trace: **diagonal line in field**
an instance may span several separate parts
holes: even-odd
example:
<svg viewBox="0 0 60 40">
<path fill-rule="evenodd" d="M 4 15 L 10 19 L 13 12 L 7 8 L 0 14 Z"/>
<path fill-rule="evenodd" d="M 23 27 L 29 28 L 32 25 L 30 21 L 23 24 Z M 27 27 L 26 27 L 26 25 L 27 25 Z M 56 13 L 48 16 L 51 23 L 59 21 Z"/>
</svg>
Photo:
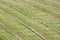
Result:
<svg viewBox="0 0 60 40">
<path fill-rule="evenodd" d="M 32 0 L 37 2 L 40 3 L 41 2 L 42 4 L 42 0 L 41 1 L 39 0 Z M 60 4 L 60 2 L 59 2 L 55 0 L 50 0 L 53 1 Z M 52 6 L 56 8 L 55 6 L 51 5 Z M 48 5 L 47 3 L 46 5 Z"/>
<path fill-rule="evenodd" d="M 39 13 L 40 11 L 34 7 L 30 5 L 28 5 L 28 4 L 23 2 L 23 3 L 29 7 L 33 9 L 38 10 Z M 35 19 L 31 17 L 29 17 L 35 20 L 37 20 L 37 22 L 38 22 L 48 27 L 49 26 L 51 25 L 47 25 L 46 23 L 43 24 L 43 22 L 39 22 L 39 20 Z M 60 32 L 55 29 L 50 27 L 50 28 L 59 34 L 60 34 Z M 20 2 L 18 1 L 22 2 L 22 1 L 18 0 L 20 1 L 13 0 L 13 1 Z M 44 13 L 44 12 L 43 11 L 43 13 Z"/>
<path fill-rule="evenodd" d="M 16 39 L 16 40 L 20 40 L 19 36 L 12 32 L 1 22 L 0 21 L 0 26 L 6 30 L 8 32 L 13 35 Z"/>
<path fill-rule="evenodd" d="M 38 9 L 24 2 L 20 1 L 18 2 L 23 2 L 22 3 L 26 5 L 24 6 L 26 6 L 33 9 L 33 10 L 37 10 L 40 14 L 41 12 L 47 14 L 41 10 Z M 57 21 L 60 20 L 55 17 L 52 16 L 54 15 L 48 14 L 47 15 L 48 17 L 49 15 L 52 19 L 58 19 L 55 21 Z M 16 0 L 12 0 L 14 1 Z M 17 2 L 19 1 L 15 1 Z M 52 17 L 53 17 L 54 18 L 52 18 Z"/>
<path fill-rule="evenodd" d="M 51 9 L 50 12 L 48 12 L 48 9 L 47 12 L 45 12 L 44 10 L 41 10 L 42 11 L 46 13 L 50 13 L 50 15 L 54 16 L 51 14 L 51 12 L 58 15 L 60 14 L 60 11 L 57 11 L 57 9 L 55 11 L 51 11 L 51 10 L 53 10 L 54 8 L 51 7 L 49 6 L 47 6 L 43 4 L 43 6 L 45 6 L 47 8 Z M 34 6 L 33 7 L 35 7 L 35 9 L 39 9 Z M 56 16 L 54 15 L 56 19 Z M 28 2 L 27 4 L 29 4 Z M 59 20 L 58 18 L 57 20 Z M 32 6 L 32 5 L 29 5 Z M 26 2 L 25 3 L 26 4 Z M 55 13 L 55 12 L 57 12 Z M 17 1 L 16 1 L 17 2 Z M 21 1 L 20 2 L 21 2 Z M 28 5 L 27 5 L 28 6 Z M 50 8 L 49 7 L 50 7 Z M 40 9 L 39 10 L 40 10 Z"/>
<path fill-rule="evenodd" d="M 28 25 L 27 25 L 24 23 L 20 21 L 16 18 L 6 12 L 6 13 L 10 18 L 14 20 L 18 23 L 22 25 L 30 30 L 34 33 L 40 38 L 43 40 L 47 40 L 35 30 Z"/>
<path fill-rule="evenodd" d="M 32 19 L 36 21 L 41 24 L 45 25 L 46 27 L 50 28 L 59 34 L 60 34 L 60 32 L 55 29 L 50 27 L 50 25 L 46 25 L 48 24 L 42 22 L 42 21 L 36 19 L 26 14 L 21 10 L 17 9 L 18 8 L 12 7 L 14 6 L 9 3 L 4 2 L 6 3 L 1 2 L 4 4 L 18 11 L 19 12 L 23 13 L 23 14 Z M 9 6 L 9 4 L 10 4 L 10 5 Z"/>
<path fill-rule="evenodd" d="M 32 0 L 35 2 L 39 4 L 40 5 L 47 7 L 49 10 L 51 7 L 51 10 L 56 9 L 54 10 L 59 12 L 60 10 L 60 9 L 55 7 L 56 6 L 45 4 L 43 2 L 39 2 Z M 21 1 L 25 3 L 30 4 L 30 3 L 25 2 L 21 0 L 15 2 L 21 2 Z M 12 0 L 14 1 L 16 0 Z M 41 11 L 43 11 L 42 9 Z M 53 7 L 53 8 L 52 9 L 52 7 Z M 44 10 L 44 12 L 45 12 L 45 11 Z"/>
<path fill-rule="evenodd" d="M 53 3 L 57 4 L 60 4 L 58 1 L 53 0 L 50 1 L 52 2 L 53 1 Z M 60 8 L 60 7 L 55 7 L 57 5 L 53 5 L 49 4 L 52 6 L 56 8 L 58 10 L 60 10 L 59 8 Z M 43 3 L 43 1 L 42 0 L 40 1 L 41 0 L 36 0 L 39 4 L 40 2 Z M 47 2 L 44 4 L 48 5 Z M 57 3 L 55 3 L 55 2 L 56 2 Z"/>
</svg>

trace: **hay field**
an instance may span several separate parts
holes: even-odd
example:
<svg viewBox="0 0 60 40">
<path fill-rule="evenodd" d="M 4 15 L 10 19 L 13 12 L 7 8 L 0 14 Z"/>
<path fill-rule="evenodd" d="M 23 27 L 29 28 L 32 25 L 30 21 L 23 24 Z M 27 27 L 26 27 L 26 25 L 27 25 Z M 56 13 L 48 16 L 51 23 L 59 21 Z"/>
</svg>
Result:
<svg viewBox="0 0 60 40">
<path fill-rule="evenodd" d="M 60 1 L 58 0 L 0 0 L 0 40 L 60 40 Z"/>
</svg>

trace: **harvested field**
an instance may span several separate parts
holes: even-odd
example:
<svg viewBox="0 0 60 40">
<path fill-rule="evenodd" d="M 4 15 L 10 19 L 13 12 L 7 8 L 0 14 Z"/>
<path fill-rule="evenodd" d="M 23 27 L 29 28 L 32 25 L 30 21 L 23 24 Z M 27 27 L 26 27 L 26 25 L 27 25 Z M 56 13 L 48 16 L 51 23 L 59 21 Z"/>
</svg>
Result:
<svg viewBox="0 0 60 40">
<path fill-rule="evenodd" d="M 60 40 L 60 1 L 58 0 L 0 0 L 0 40 Z"/>
</svg>

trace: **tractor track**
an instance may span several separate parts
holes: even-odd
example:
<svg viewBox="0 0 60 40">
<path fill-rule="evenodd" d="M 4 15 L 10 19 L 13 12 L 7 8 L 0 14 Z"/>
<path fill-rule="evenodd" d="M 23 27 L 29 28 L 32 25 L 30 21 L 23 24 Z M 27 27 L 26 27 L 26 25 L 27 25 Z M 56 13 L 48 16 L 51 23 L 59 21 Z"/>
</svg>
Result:
<svg viewBox="0 0 60 40">
<path fill-rule="evenodd" d="M 2 2 L 1 3 L 8 6 L 12 8 L 25 15 L 33 20 L 34 20 L 39 23 L 44 25 L 49 28 L 53 30 L 59 34 L 60 34 L 60 32 L 55 29 L 56 28 L 51 28 L 49 24 L 48 26 L 46 23 L 41 22 L 41 21 L 34 18 L 24 13 L 25 12 L 14 7 L 13 6 L 12 4 L 5 2 L 4 4 L 4 1 Z M 9 6 L 9 4 L 10 4 L 10 5 Z"/>
<path fill-rule="evenodd" d="M 16 18 L 6 12 L 6 13 L 10 18 L 14 20 L 18 23 L 22 25 L 30 30 L 34 33 L 40 38 L 43 40 L 47 40 L 41 35 L 39 34 L 41 33 L 39 33 L 32 28 L 28 25 L 27 25 L 24 23 L 20 21 Z"/>
<path fill-rule="evenodd" d="M 60 14 L 60 10 L 59 12 L 60 9 L 58 11 L 55 7 L 51 6 L 50 6 L 47 4 L 44 5 L 43 3 L 40 4 L 41 3 L 37 3 L 41 5 L 47 7 L 45 8 L 49 8 L 50 12 L 44 12 L 46 11 L 39 9 L 34 6 L 30 5 L 32 4 L 29 5 L 30 4 L 25 2 L 23 3 L 28 4 L 27 6 L 29 6 L 33 8 L 38 10 L 39 13 L 39 10 L 48 14 L 49 13 L 50 16 L 51 15 L 53 17 L 54 15 L 54 18 L 55 18 L 58 20 L 60 20 L 60 19 L 58 19 L 57 18 L 55 15 L 50 14 L 52 12 L 53 13 L 59 15 Z M 20 2 L 19 1 L 16 1 L 16 2 Z M 50 11 L 53 10 L 56 10 L 54 11 Z M 24 1 L 20 1 L 21 2 L 22 2 Z M 52 9 L 52 7 L 53 7 L 53 8 Z M 48 11 L 48 10 L 47 9 L 47 11 Z M 55 13 L 55 12 L 56 12 L 57 13 Z M 51 10 L 50 10 L 50 9 L 51 9 Z"/>
<path fill-rule="evenodd" d="M 50 16 L 52 19 L 55 19 L 56 21 L 59 21 L 60 19 L 57 19 L 56 17 L 53 17 L 53 15 L 47 14 L 44 12 L 26 3 L 19 0 L 20 1 L 12 0 L 16 2 L 21 2 L 26 5 L 25 6 L 27 6 L 27 7 L 31 8 L 36 11 L 37 10 L 38 11 L 38 13 L 41 13 L 42 12 L 42 13 L 45 13 L 48 16 Z M 53 18 L 52 18 L 53 17 Z M 59 22 L 58 22 L 59 23 Z"/>
<path fill-rule="evenodd" d="M 50 5 L 56 8 L 56 10 L 59 10 L 60 12 L 60 9 L 52 5 Z M 41 0 L 42 1 L 38 0 L 37 1 L 39 4 L 40 2 L 43 3 L 43 1 Z M 56 1 L 55 2 L 60 4 L 59 2 L 54 0 L 52 1 Z M 45 5 L 48 5 L 46 2 Z M 35 1 L 36 1 L 37 0 L 35 0 Z"/>
<path fill-rule="evenodd" d="M 19 0 L 19 1 L 16 1 L 16 0 L 12 0 L 16 2 L 19 2 L 20 1 L 21 2 L 26 5 L 24 5 L 33 9 L 38 10 L 39 13 L 40 13 L 40 10 L 35 8 L 36 8 L 24 2 L 21 1 Z M 30 18 L 36 20 L 38 22 L 46 26 L 49 27 L 48 24 L 42 22 L 43 22 L 33 18 L 30 16 Z M 50 27 L 53 30 L 59 34 L 60 34 L 60 32 L 55 29 L 55 28 L 52 28 Z M 57 19 L 51 15 L 50 15 L 51 18 L 53 19 L 53 18 Z M 44 13 L 43 11 L 41 11 L 42 12 Z M 48 14 L 47 14 L 48 17 Z M 60 23 L 60 22 L 57 22 Z M 58 21 L 60 20 L 60 19 Z M 26 15 L 27 15 L 27 14 Z M 51 17 L 52 16 L 52 17 Z M 53 18 L 52 17 L 53 17 Z M 56 20 L 57 21 L 57 20 Z"/>
<path fill-rule="evenodd" d="M 40 2 L 38 1 L 35 2 L 41 5 L 44 6 L 46 6 L 48 8 L 52 8 L 53 6 L 53 9 L 56 9 L 54 10 L 60 12 L 60 9 L 55 7 L 56 6 L 45 4 L 47 3 Z M 21 0 L 15 2 L 19 2 L 20 1 L 21 3 Z M 32 0 L 34 1 L 34 2 L 36 1 Z M 25 1 L 24 3 L 26 3 Z M 28 2 L 27 4 L 29 4 Z M 43 11 L 42 9 L 41 11 Z M 23 2 L 23 1 L 22 0 L 22 2 Z"/>
<path fill-rule="evenodd" d="M 11 34 L 13 35 L 11 36 L 13 36 L 17 39 L 15 40 L 20 40 L 19 36 L 12 32 L 1 22 L 0 21 L 0 26 L 5 29 L 5 30 Z"/>
</svg>

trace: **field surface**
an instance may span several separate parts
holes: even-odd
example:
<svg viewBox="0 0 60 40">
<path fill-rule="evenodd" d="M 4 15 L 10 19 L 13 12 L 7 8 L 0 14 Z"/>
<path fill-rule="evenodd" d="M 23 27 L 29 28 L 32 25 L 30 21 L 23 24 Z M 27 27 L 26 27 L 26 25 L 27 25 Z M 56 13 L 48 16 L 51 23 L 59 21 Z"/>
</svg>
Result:
<svg viewBox="0 0 60 40">
<path fill-rule="evenodd" d="M 60 0 L 0 0 L 0 40 L 60 40 Z"/>
</svg>

